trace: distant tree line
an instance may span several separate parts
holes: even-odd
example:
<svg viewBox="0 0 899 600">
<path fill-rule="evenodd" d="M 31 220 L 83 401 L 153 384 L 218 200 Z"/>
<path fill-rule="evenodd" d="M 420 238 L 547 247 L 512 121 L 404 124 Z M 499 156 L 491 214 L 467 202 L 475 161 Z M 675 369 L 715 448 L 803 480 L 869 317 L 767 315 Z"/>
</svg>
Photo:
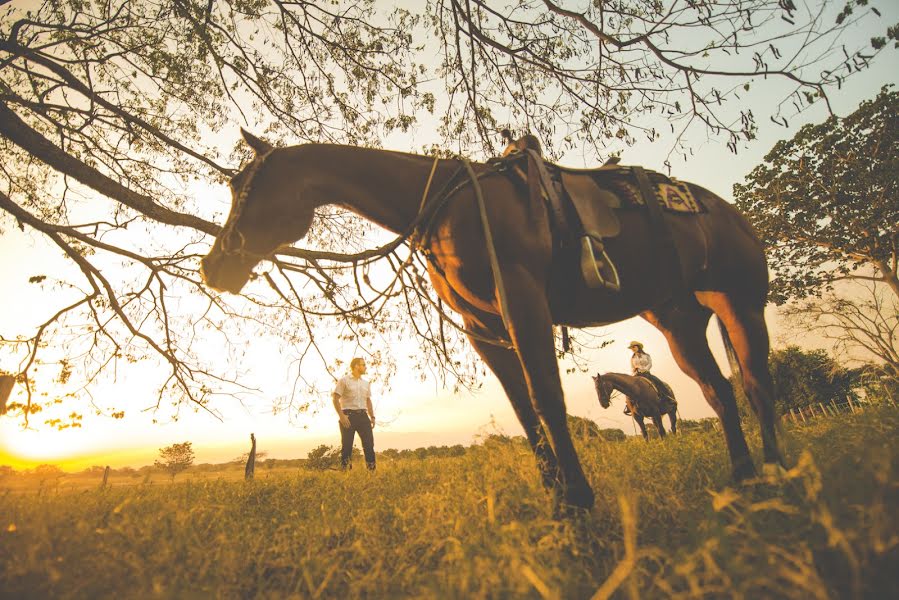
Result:
<svg viewBox="0 0 899 600">
<path fill-rule="evenodd" d="M 844 367 L 823 350 L 804 350 L 796 346 L 789 346 L 771 353 L 770 362 L 771 373 L 775 383 L 776 405 L 780 414 L 811 405 L 862 401 L 872 404 L 896 404 L 899 399 L 899 383 L 884 367 L 874 364 L 866 364 L 856 367 Z"/>
</svg>

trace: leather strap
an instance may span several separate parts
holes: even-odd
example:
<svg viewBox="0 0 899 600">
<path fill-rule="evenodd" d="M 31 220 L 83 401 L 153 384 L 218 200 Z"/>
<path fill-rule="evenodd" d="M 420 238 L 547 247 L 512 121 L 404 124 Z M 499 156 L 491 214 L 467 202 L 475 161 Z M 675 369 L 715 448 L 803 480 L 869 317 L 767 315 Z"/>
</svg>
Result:
<svg viewBox="0 0 899 600">
<path fill-rule="evenodd" d="M 560 231 L 568 231 L 568 224 L 563 205 L 561 199 L 554 186 L 551 178 L 545 166 L 543 158 L 536 152 L 531 149 L 526 149 L 529 159 L 529 171 L 532 167 L 537 177 L 530 176 L 528 179 L 531 183 L 533 195 L 533 187 L 542 185 L 548 199 L 555 223 Z"/>
<path fill-rule="evenodd" d="M 651 233 L 656 240 L 659 257 L 667 257 L 666 273 L 673 295 L 677 296 L 682 294 L 685 288 L 685 284 L 678 249 L 670 230 L 665 220 L 661 205 L 644 169 L 639 166 L 631 167 L 636 179 L 648 213 Z"/>
</svg>

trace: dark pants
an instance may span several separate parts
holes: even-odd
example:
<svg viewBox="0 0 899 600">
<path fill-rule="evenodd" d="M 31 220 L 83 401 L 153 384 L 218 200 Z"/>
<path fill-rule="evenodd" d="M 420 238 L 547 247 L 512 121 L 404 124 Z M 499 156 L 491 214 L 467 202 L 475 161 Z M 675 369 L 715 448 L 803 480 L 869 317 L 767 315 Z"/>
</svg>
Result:
<svg viewBox="0 0 899 600">
<path fill-rule="evenodd" d="M 349 427 L 340 426 L 342 446 L 341 457 L 341 466 L 346 469 L 350 464 L 355 433 L 358 433 L 362 446 L 367 468 L 371 470 L 375 469 L 375 455 L 371 422 L 365 409 L 361 409 L 342 410 L 351 423 Z"/>
<path fill-rule="evenodd" d="M 662 396 L 666 396 L 672 400 L 676 400 L 673 391 L 669 385 L 656 376 L 648 372 L 642 371 L 637 374 L 651 381 Z"/>
</svg>

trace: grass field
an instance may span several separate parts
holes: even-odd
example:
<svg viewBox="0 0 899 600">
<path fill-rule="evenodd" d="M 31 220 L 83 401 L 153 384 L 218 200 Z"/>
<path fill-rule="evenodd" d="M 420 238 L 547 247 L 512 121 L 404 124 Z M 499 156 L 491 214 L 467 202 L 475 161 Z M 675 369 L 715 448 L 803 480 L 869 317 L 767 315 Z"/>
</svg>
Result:
<svg viewBox="0 0 899 600">
<path fill-rule="evenodd" d="M 565 523 L 550 519 L 550 502 L 539 483 L 533 457 L 520 443 L 491 441 L 455 458 L 382 461 L 377 472 L 261 471 L 256 481 L 244 483 L 237 468 L 225 477 L 152 482 L 68 490 L 65 486 L 10 490 L 0 480 L 0 596 L 18 598 L 249 598 L 592 598 L 895 598 L 899 583 L 899 548 L 896 437 L 899 411 L 884 408 L 820 421 L 782 433 L 791 468 L 782 480 L 731 486 L 721 433 L 693 432 L 660 442 L 577 440 L 585 468 L 598 496 L 593 512 Z M 758 438 L 749 432 L 758 461 Z"/>
</svg>

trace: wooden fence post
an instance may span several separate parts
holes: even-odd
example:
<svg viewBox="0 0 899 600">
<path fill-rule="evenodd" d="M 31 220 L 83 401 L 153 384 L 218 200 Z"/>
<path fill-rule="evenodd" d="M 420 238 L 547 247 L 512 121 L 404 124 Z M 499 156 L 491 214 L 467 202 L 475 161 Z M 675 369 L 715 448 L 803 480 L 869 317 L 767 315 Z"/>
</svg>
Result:
<svg viewBox="0 0 899 600">
<path fill-rule="evenodd" d="M 245 467 L 245 480 L 249 481 L 254 479 L 256 452 L 256 439 L 253 432 L 250 436 L 251 440 L 251 447 Z"/>
<path fill-rule="evenodd" d="M 110 471 L 110 466 L 107 465 L 105 468 L 102 482 L 101 487 L 105 488 L 107 484 L 108 478 Z"/>
</svg>

